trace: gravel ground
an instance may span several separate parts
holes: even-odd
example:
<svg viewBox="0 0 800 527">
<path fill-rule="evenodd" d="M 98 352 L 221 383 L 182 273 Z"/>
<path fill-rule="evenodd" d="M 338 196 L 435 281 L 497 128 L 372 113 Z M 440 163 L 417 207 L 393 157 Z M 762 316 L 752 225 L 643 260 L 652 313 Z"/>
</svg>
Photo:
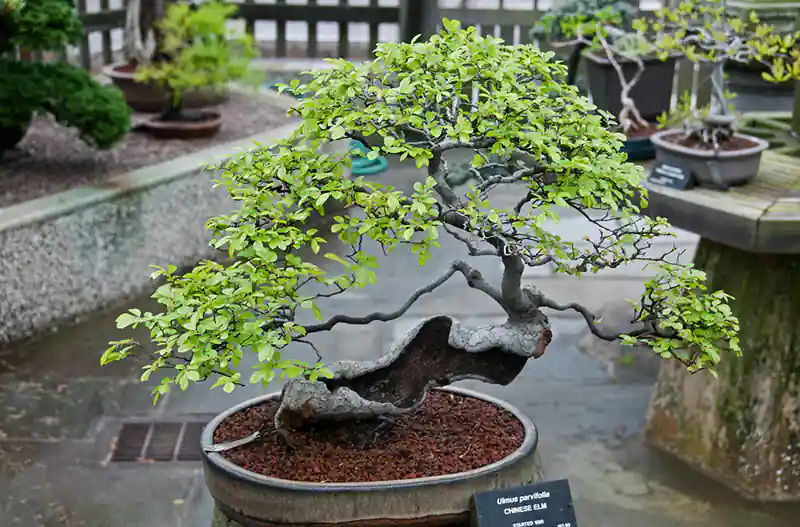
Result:
<svg viewBox="0 0 800 527">
<path fill-rule="evenodd" d="M 116 175 L 149 165 L 165 161 L 218 144 L 247 137 L 289 122 L 285 108 L 272 100 L 234 92 L 225 103 L 215 108 L 223 115 L 224 123 L 219 134 L 214 138 L 197 140 L 156 140 L 143 133 L 131 133 L 112 149 L 107 151 L 95 151 L 81 141 L 76 131 L 59 126 L 48 116 L 36 117 L 25 138 L 14 151 L 7 153 L 0 162 L 0 208 L 80 186 L 98 184 Z M 134 114 L 134 123 L 150 116 L 141 114 Z"/>
</svg>

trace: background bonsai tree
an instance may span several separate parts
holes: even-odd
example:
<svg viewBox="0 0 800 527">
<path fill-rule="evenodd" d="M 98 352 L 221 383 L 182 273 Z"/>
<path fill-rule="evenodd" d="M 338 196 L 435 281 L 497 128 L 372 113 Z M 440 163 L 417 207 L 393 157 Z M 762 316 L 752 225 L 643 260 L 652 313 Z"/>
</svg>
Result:
<svg viewBox="0 0 800 527">
<path fill-rule="evenodd" d="M 734 136 L 733 125 L 735 120 L 728 100 L 730 96 L 725 87 L 724 65 L 727 61 L 745 64 L 755 62 L 763 65 L 767 71 L 763 73 L 764 80 L 778 82 L 800 78 L 800 53 L 796 48 L 798 34 L 781 34 L 772 26 L 760 23 L 758 16 L 752 11 L 747 19 L 727 15 L 725 0 L 710 0 L 699 2 L 690 0 L 682 2 L 677 8 L 665 8 L 657 11 L 653 20 L 639 19 L 633 25 L 639 31 L 652 31 L 656 36 L 654 43 L 663 59 L 673 52 L 681 52 L 689 61 L 713 65 L 713 71 L 710 77 L 712 98 L 709 110 L 702 115 L 695 114 L 685 121 L 686 139 L 695 140 L 709 149 L 717 149 Z"/>
<path fill-rule="evenodd" d="M 126 19 L 124 31 L 123 51 L 125 58 L 130 64 L 135 66 L 148 63 L 156 54 L 158 40 L 156 23 L 164 14 L 164 0 L 128 0 L 126 4 Z"/>
<path fill-rule="evenodd" d="M 86 142 L 100 148 L 109 148 L 130 130 L 130 111 L 121 95 L 116 89 L 100 85 L 83 69 L 64 63 L 48 63 L 32 60 L 17 61 L 13 48 L 18 47 L 30 52 L 58 51 L 68 45 L 77 44 L 83 35 L 83 28 L 70 0 L 2 0 L 0 12 L 0 101 L 0 147 L 0 152 L 13 147 L 23 137 L 28 124 L 36 112 L 50 113 L 62 124 L 77 128 Z"/>
<path fill-rule="evenodd" d="M 704 273 L 646 254 L 653 238 L 668 234 L 666 220 L 639 218 L 637 201 L 644 195 L 642 167 L 625 162 L 621 135 L 608 131 L 593 105 L 562 81 L 565 67 L 533 46 L 510 46 L 446 19 L 443 31 L 426 42 L 379 44 L 374 60 L 357 65 L 338 58 L 333 69 L 317 72 L 309 86 L 294 86 L 294 91 L 316 93 L 296 105 L 295 113 L 303 120 L 295 134 L 272 149 L 248 153 L 224 168 L 220 179 L 240 206 L 237 212 L 208 221 L 216 236 L 213 244 L 237 259 L 232 265 L 205 261 L 183 275 L 172 266 L 153 273 L 167 281 L 153 295 L 165 308 L 160 314 L 131 310 L 117 318 L 118 327 L 145 326 L 158 347 L 144 369 L 143 380 L 160 371 L 165 374 L 154 389 L 156 399 L 175 385 L 185 388 L 191 383 L 209 379 L 229 393 L 242 383 L 269 385 L 273 380 L 288 378 L 275 420 L 275 429 L 289 439 L 292 429 L 320 420 L 372 419 L 406 413 L 420 407 L 431 387 L 467 378 L 502 384 L 512 381 L 531 357 L 541 357 L 552 337 L 546 311 L 577 311 L 597 338 L 649 346 L 662 357 L 682 362 L 691 372 L 714 368 L 726 351 L 739 355 L 738 326 L 723 291 L 703 292 Z M 376 361 L 343 361 L 325 367 L 323 349 L 314 364 L 292 358 L 290 343 L 311 344 L 307 337 L 347 324 L 361 325 L 400 318 L 413 303 L 456 275 L 506 313 L 505 323 L 467 328 L 445 314 L 427 319 Z M 534 287 L 521 285 L 524 268 L 553 264 L 558 272 L 576 276 L 632 262 L 646 260 L 659 268 L 632 315 L 641 327 L 625 335 L 601 331 L 595 316 L 584 306 L 547 297 Z M 410 249 L 425 266 L 441 234 L 452 236 L 473 260 L 455 259 L 433 279 L 402 300 L 394 311 L 363 314 L 327 313 L 326 299 L 376 282 L 377 252 Z M 428 172 L 409 194 L 359 178 L 343 177 L 349 156 L 320 153 L 323 143 L 344 139 L 362 140 L 377 133 L 383 144 L 369 146 L 372 155 L 400 155 Z M 463 194 L 447 184 L 448 157 L 457 150 L 474 153 L 473 165 L 486 168 L 489 152 L 507 158 L 520 153 L 513 166 L 493 167 L 511 175 L 489 175 Z M 301 256 L 301 251 L 325 252 L 326 240 L 306 223 L 314 213 L 323 214 L 334 199 L 351 207 L 333 217 L 331 230 L 350 250 L 325 254 L 332 266 L 324 269 Z M 562 239 L 545 226 L 567 208 L 578 211 L 603 234 L 583 245 Z M 105 364 L 137 354 L 137 344 L 129 339 L 113 342 L 101 359 Z M 511 208 L 492 207 L 492 190 L 506 184 L 519 189 L 520 200 Z M 481 258 L 503 263 L 501 282 L 491 284 L 476 267 Z M 252 372 L 239 371 L 240 360 L 251 351 L 260 359 Z M 472 85 L 480 92 L 472 103 L 465 87 Z"/>
<path fill-rule="evenodd" d="M 150 81 L 167 89 L 170 94 L 170 103 L 159 118 L 166 121 L 197 120 L 196 116 L 187 114 L 182 110 L 184 96 L 190 89 L 208 87 L 223 90 L 230 81 L 241 79 L 245 76 L 251 59 L 257 55 L 252 37 L 248 35 L 233 36 L 226 27 L 228 19 L 238 10 L 237 6 L 214 0 L 203 4 L 196 5 L 184 2 L 169 4 L 164 18 L 156 24 L 160 31 L 162 60 L 154 61 L 139 67 L 136 79 L 144 83 Z"/>
<path fill-rule="evenodd" d="M 573 21 L 578 18 L 586 22 L 591 22 L 600 19 L 608 20 L 612 18 L 616 20 L 621 28 L 628 27 L 635 18 L 637 10 L 630 2 L 618 0 L 571 0 L 554 9 L 548 10 L 549 14 L 531 29 L 531 39 L 547 38 L 558 41 L 573 37 L 565 35 L 562 31 L 563 21 Z M 576 79 L 581 57 L 588 44 L 584 42 L 576 42 L 567 60 L 567 73 L 566 82 L 573 85 Z"/>
<path fill-rule="evenodd" d="M 558 40 L 550 41 L 553 46 L 577 46 L 601 53 L 605 56 L 613 67 L 621 87 L 620 100 L 622 108 L 617 118 L 623 132 L 627 134 L 638 129 L 647 128 L 649 124 L 641 115 L 630 92 L 642 78 L 645 68 L 642 56 L 654 53 L 654 48 L 646 36 L 639 32 L 632 32 L 621 29 L 623 21 L 620 13 L 610 8 L 606 8 L 589 18 L 582 14 L 570 15 L 560 15 L 557 19 L 559 23 L 555 31 L 556 15 L 546 17 L 543 21 L 548 28 L 554 28 L 547 36 Z M 618 59 L 633 63 L 637 69 L 630 78 L 626 75 Z"/>
</svg>

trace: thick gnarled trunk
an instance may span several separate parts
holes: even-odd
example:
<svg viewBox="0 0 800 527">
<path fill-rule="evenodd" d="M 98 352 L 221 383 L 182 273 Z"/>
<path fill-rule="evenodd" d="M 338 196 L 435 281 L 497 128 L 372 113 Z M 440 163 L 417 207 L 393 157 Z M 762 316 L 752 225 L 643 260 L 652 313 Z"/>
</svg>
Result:
<svg viewBox="0 0 800 527">
<path fill-rule="evenodd" d="M 341 361 L 332 365 L 333 379 L 313 382 L 300 378 L 289 381 L 282 393 L 280 407 L 275 418 L 276 429 L 288 438 L 291 430 L 310 423 L 327 420 L 354 420 L 399 415 L 415 410 L 422 404 L 431 388 L 466 379 L 473 379 L 495 384 L 506 385 L 516 378 L 530 358 L 540 358 L 551 339 L 551 331 L 546 317 L 539 311 L 538 316 L 521 320 L 510 320 L 503 324 L 476 328 L 465 328 L 449 316 L 437 316 L 425 320 L 411 330 L 383 356 L 371 361 Z"/>
<path fill-rule="evenodd" d="M 663 364 L 649 412 L 646 433 L 650 442 L 727 484 L 749 498 L 768 501 L 800 500 L 800 257 L 788 255 L 756 255 L 701 239 L 695 260 L 697 267 L 708 272 L 710 289 L 723 289 L 735 297 L 734 312 L 740 319 L 743 357 L 721 362 L 718 382 L 706 373 L 692 375 L 672 361 Z"/>
</svg>

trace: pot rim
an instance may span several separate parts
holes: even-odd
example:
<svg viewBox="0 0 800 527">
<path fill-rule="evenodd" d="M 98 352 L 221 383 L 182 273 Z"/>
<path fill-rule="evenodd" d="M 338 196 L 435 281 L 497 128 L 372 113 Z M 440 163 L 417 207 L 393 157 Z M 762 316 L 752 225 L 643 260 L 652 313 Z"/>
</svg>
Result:
<svg viewBox="0 0 800 527">
<path fill-rule="evenodd" d="M 223 119 L 220 112 L 206 110 L 202 112 L 212 117 L 205 121 L 196 122 L 174 121 L 161 121 L 158 116 L 148 119 L 141 124 L 152 129 L 190 130 L 212 128 L 221 124 Z"/>
<path fill-rule="evenodd" d="M 531 419 L 516 407 L 505 401 L 486 394 L 459 387 L 448 386 L 434 389 L 482 400 L 510 412 L 523 426 L 525 433 L 522 443 L 518 449 L 497 462 L 464 472 L 419 478 L 358 483 L 323 483 L 294 481 L 266 476 L 249 471 L 227 460 L 219 452 L 207 452 L 206 448 L 213 444 L 213 433 L 225 418 L 233 414 L 262 402 L 279 397 L 281 392 L 274 392 L 247 400 L 220 413 L 205 426 L 201 434 L 200 443 L 204 465 L 224 473 L 230 478 L 238 479 L 247 483 L 289 490 L 309 492 L 376 492 L 389 489 L 425 487 L 459 482 L 494 473 L 529 456 L 538 447 L 538 431 Z"/>
<path fill-rule="evenodd" d="M 717 152 L 692 148 L 667 141 L 663 138 L 680 131 L 673 128 L 660 131 L 650 136 L 651 140 L 657 147 L 684 155 L 704 159 L 737 159 L 759 154 L 769 148 L 769 144 L 766 140 L 753 136 L 739 133 L 735 133 L 734 136 L 743 138 L 756 143 L 756 145 L 745 149 L 730 151 L 723 151 Z"/>
<path fill-rule="evenodd" d="M 106 65 L 102 67 L 101 72 L 104 76 L 111 78 L 116 78 L 130 80 L 135 80 L 136 72 L 128 72 L 118 71 L 118 68 L 132 65 L 130 61 L 121 61 Z"/>
</svg>

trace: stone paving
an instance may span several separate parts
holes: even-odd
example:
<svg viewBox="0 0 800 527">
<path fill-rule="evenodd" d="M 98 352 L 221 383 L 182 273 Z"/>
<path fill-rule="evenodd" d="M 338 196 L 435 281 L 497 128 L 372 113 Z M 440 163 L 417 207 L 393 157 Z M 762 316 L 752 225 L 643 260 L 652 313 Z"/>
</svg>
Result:
<svg viewBox="0 0 800 527">
<path fill-rule="evenodd" d="M 118 308 L 69 328 L 0 352 L 0 473 L 0 526 L 14 527 L 208 527 L 212 503 L 204 487 L 201 469 L 197 463 L 149 463 L 117 464 L 106 462 L 122 418 L 213 414 L 260 392 L 260 388 L 243 388 L 231 395 L 199 385 L 170 395 L 153 407 L 147 387 L 138 384 L 136 364 L 120 364 L 100 369 L 97 361 L 107 341 L 121 336 L 113 325 Z M 644 353 L 596 343 L 588 337 L 584 322 L 573 316 L 559 314 L 551 317 L 555 337 L 544 358 L 531 362 L 508 388 L 469 382 L 463 385 L 505 398 L 531 415 L 541 431 L 540 451 L 549 478 L 570 478 L 581 527 L 693 527 L 777 527 L 795 525 L 799 507 L 768 507 L 747 503 L 683 465 L 645 447 L 640 432 L 659 360 Z M 477 325 L 499 319 L 499 310 L 456 278 L 420 301 L 398 322 L 344 328 L 315 340 L 329 360 L 375 356 L 419 318 L 445 312 Z M 400 251 L 390 259 L 382 259 L 378 285 L 332 302 L 327 314 L 340 310 L 361 313 L 396 307 L 408 294 L 456 255 L 464 255 L 462 245 L 445 238 L 429 267 L 421 271 L 413 256 Z M 576 280 L 555 275 L 548 268 L 531 271 L 525 278 L 559 301 L 580 301 L 596 310 L 638 296 L 646 271 L 634 266 Z M 421 176 L 415 169 L 393 163 L 388 173 L 376 177 L 407 189 Z M 567 215 L 555 228 L 564 237 L 579 240 L 588 234 L 584 219 Z M 501 271 L 493 260 L 474 260 L 489 280 L 498 280 Z M 691 256 L 697 237 L 682 232 L 675 242 Z M 605 324 L 624 324 L 624 318 L 613 308 L 606 317 Z M 513 188 L 496 198 L 499 205 L 515 196 Z M 147 298 L 131 303 L 141 308 L 153 307 Z M 672 244 L 654 248 L 666 252 Z"/>
</svg>

